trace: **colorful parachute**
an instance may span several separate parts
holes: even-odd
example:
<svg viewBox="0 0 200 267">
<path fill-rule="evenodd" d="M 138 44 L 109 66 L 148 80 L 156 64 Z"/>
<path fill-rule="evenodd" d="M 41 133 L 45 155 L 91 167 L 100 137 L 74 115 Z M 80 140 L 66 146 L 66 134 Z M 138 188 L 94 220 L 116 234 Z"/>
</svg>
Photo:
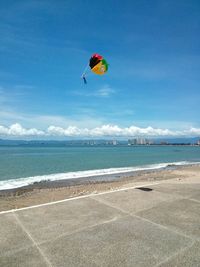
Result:
<svg viewBox="0 0 200 267">
<path fill-rule="evenodd" d="M 95 74 L 102 75 L 106 73 L 108 69 L 108 65 L 106 61 L 102 56 L 98 54 L 94 54 L 90 59 L 89 65 L 91 69 Z"/>
<path fill-rule="evenodd" d="M 82 75 L 83 80 L 85 84 L 87 83 L 86 78 L 86 74 L 89 66 L 91 69 L 91 71 L 98 75 L 102 75 L 106 73 L 108 69 L 108 64 L 104 58 L 100 55 L 98 54 L 94 54 L 90 59 L 89 64 L 86 68 L 83 74 Z"/>
</svg>

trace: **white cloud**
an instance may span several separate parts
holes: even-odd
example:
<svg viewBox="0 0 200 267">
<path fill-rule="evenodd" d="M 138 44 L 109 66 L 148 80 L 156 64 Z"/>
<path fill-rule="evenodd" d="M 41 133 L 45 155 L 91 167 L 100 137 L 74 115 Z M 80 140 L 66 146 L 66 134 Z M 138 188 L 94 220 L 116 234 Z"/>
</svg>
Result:
<svg viewBox="0 0 200 267">
<path fill-rule="evenodd" d="M 40 130 L 38 130 L 34 128 L 27 129 L 23 128 L 20 124 L 16 123 L 14 124 L 13 124 L 9 127 L 1 126 L 0 124 L 0 136 L 14 136 L 18 137 L 25 136 L 44 136 L 45 134 L 45 132 Z"/>
<path fill-rule="evenodd" d="M 96 93 L 96 96 L 103 97 L 108 97 L 112 94 L 115 93 L 114 89 L 113 89 L 108 85 L 104 85 L 103 87 L 99 89 Z"/>
<path fill-rule="evenodd" d="M 49 128 L 48 126 L 47 133 L 48 135 L 57 136 L 77 136 L 81 134 L 81 130 L 78 128 L 74 126 L 69 126 L 69 127 L 65 129 L 61 127 L 51 126 Z"/>
<path fill-rule="evenodd" d="M 88 109 L 86 111 L 83 109 L 79 109 L 78 111 L 79 115 L 81 113 L 82 115 L 67 116 L 49 115 L 39 115 L 28 114 L 16 112 L 14 110 L 10 109 L 5 109 L 1 112 L 1 105 L 0 107 L 0 125 L 11 125 L 16 123 L 17 122 L 22 125 L 25 125 L 30 128 L 34 127 L 36 122 L 37 122 L 37 127 L 40 128 L 48 128 L 50 124 L 51 125 L 62 127 L 66 127 L 66 125 L 74 125 L 81 128 L 85 125 L 86 125 L 91 128 L 103 124 L 103 119 L 99 117 L 92 115 L 93 111 Z M 89 114 L 90 112 L 91 116 L 87 115 L 87 113 Z"/>
<path fill-rule="evenodd" d="M 190 129 L 188 132 L 187 130 L 183 132 L 187 135 L 193 135 L 197 136 L 200 135 L 200 128 L 190 128 Z"/>
<path fill-rule="evenodd" d="M 108 85 L 107 84 L 103 86 L 100 89 L 91 91 L 76 91 L 73 93 L 80 96 L 91 97 L 109 97 L 116 92 L 115 90 Z"/>
<path fill-rule="evenodd" d="M 133 126 L 122 128 L 116 125 L 103 125 L 99 127 L 89 129 L 87 128 L 81 128 L 74 126 L 69 126 L 65 128 L 51 125 L 46 130 L 42 130 L 34 128 L 23 128 L 18 122 L 7 127 L 0 125 L 0 136 L 7 137 L 39 137 L 37 136 L 44 137 L 91 137 L 99 137 L 97 138 L 106 137 L 124 137 L 129 138 L 127 137 L 142 136 L 148 137 L 173 136 L 196 136 L 200 135 L 200 128 L 192 128 L 188 130 L 180 131 L 172 131 L 168 129 L 154 128 L 150 126 L 145 128 Z"/>
</svg>

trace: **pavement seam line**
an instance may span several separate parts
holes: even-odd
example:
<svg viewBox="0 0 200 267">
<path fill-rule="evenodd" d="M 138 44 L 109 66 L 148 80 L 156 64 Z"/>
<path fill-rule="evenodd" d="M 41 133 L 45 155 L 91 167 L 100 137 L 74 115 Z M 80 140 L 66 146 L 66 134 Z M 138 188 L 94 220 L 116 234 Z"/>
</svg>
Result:
<svg viewBox="0 0 200 267">
<path fill-rule="evenodd" d="M 200 203 L 200 201 L 192 198 L 187 198 L 190 200 L 195 202 Z"/>
<path fill-rule="evenodd" d="M 66 233 L 59 235 L 56 237 L 50 240 L 54 242 L 55 241 L 61 238 L 66 236 L 67 237 L 71 236 L 71 235 L 79 233 L 83 231 L 88 230 L 92 228 L 96 228 L 95 227 L 110 223 L 114 221 L 116 221 L 122 218 L 128 217 L 128 214 L 126 214 L 126 215 L 122 217 L 118 217 L 118 218 L 113 220 L 113 219 L 105 221 L 101 223 L 94 224 L 90 226 L 84 227 L 78 230 L 76 230 L 70 233 Z M 49 241 L 47 240 L 45 241 L 40 242 L 37 244 L 41 245 L 46 243 L 47 242 Z"/>
<path fill-rule="evenodd" d="M 48 206 L 65 202 L 81 199 L 90 197 L 95 196 L 101 195 L 118 192 L 128 190 L 135 189 L 139 187 L 150 186 L 161 184 L 161 181 L 160 183 L 154 182 L 156 183 L 146 184 L 138 185 L 131 187 L 123 188 L 119 188 L 115 190 L 109 191 L 104 191 L 96 194 L 94 193 L 87 195 L 79 196 L 71 198 L 69 198 L 52 202 L 44 203 L 42 204 L 25 207 L 24 208 L 14 209 L 3 211 L 0 212 L 0 215 L 15 212 L 30 209 L 46 206 Z"/>
<path fill-rule="evenodd" d="M 31 235 L 20 220 L 18 216 L 13 211 L 13 215 L 17 222 L 21 228 L 27 235 L 28 237 L 37 249 L 42 257 L 45 261 L 49 267 L 53 267 L 53 266 L 49 260 L 41 249 L 35 241 Z"/>
<path fill-rule="evenodd" d="M 169 231 L 175 234 L 179 235 L 193 241 L 195 240 L 191 237 L 182 233 L 183 232 L 179 232 L 173 229 L 167 227 L 161 224 L 156 223 L 150 220 L 140 216 L 133 214 L 131 214 L 131 216 L 136 217 L 142 219 L 142 220 L 150 223 L 164 229 Z"/>
<path fill-rule="evenodd" d="M 182 233 L 176 231 L 161 224 L 156 223 L 143 217 L 139 216 L 124 210 L 118 207 L 111 205 L 107 201 L 96 199 L 92 197 L 92 199 L 99 201 L 99 202 L 109 206 L 122 212 L 129 215 L 134 218 L 134 217 L 140 219 L 156 226 L 160 228 L 162 228 L 168 231 L 184 237 L 191 240 L 195 240 L 193 238 Z M 147 208 L 146 210 L 148 210 Z"/>
<path fill-rule="evenodd" d="M 160 262 L 156 265 L 153 267 L 157 267 L 162 266 L 162 264 L 166 263 L 177 256 L 177 255 L 182 253 L 186 251 L 192 247 L 195 243 L 196 241 L 193 240 L 193 241 L 190 245 L 183 248 L 179 250 L 179 251 L 168 257 L 164 260 Z"/>
</svg>

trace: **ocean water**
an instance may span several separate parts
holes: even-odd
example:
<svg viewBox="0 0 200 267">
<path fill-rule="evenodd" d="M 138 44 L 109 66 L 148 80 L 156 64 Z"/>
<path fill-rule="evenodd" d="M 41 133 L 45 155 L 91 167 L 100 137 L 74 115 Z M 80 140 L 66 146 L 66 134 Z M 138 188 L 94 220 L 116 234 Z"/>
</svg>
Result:
<svg viewBox="0 0 200 267">
<path fill-rule="evenodd" d="M 200 147 L 194 146 L 124 146 L 74 147 L 28 146 L 13 146 L 3 147 L 0 147 L 0 190 L 19 187 L 44 180 L 57 180 L 92 176 L 106 174 L 122 173 L 145 169 L 153 169 L 165 167 L 170 164 L 182 165 L 200 162 Z"/>
</svg>

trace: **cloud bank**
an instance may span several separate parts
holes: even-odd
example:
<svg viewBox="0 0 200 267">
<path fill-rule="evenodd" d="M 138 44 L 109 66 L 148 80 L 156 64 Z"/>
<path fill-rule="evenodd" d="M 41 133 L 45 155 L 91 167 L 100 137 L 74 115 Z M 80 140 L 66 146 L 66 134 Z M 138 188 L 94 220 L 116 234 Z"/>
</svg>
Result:
<svg viewBox="0 0 200 267">
<path fill-rule="evenodd" d="M 60 137 L 87 137 L 92 138 L 92 137 L 96 138 L 111 137 L 132 137 L 136 136 L 155 137 L 164 137 L 164 136 L 168 137 L 189 136 L 196 136 L 200 135 L 200 128 L 191 128 L 187 130 L 179 131 L 174 131 L 167 129 L 154 128 L 150 126 L 145 128 L 134 126 L 126 127 L 122 128 L 116 125 L 103 125 L 103 126 L 90 129 L 86 128 L 79 128 L 75 126 L 69 126 L 65 128 L 51 125 L 47 129 L 43 130 L 38 129 L 34 128 L 29 128 L 29 129 L 22 127 L 19 123 L 15 123 L 8 127 L 0 125 L 0 137 L 7 137 L 5 138 L 14 137 L 42 137 L 40 138 L 47 137 L 53 138 Z"/>
</svg>

